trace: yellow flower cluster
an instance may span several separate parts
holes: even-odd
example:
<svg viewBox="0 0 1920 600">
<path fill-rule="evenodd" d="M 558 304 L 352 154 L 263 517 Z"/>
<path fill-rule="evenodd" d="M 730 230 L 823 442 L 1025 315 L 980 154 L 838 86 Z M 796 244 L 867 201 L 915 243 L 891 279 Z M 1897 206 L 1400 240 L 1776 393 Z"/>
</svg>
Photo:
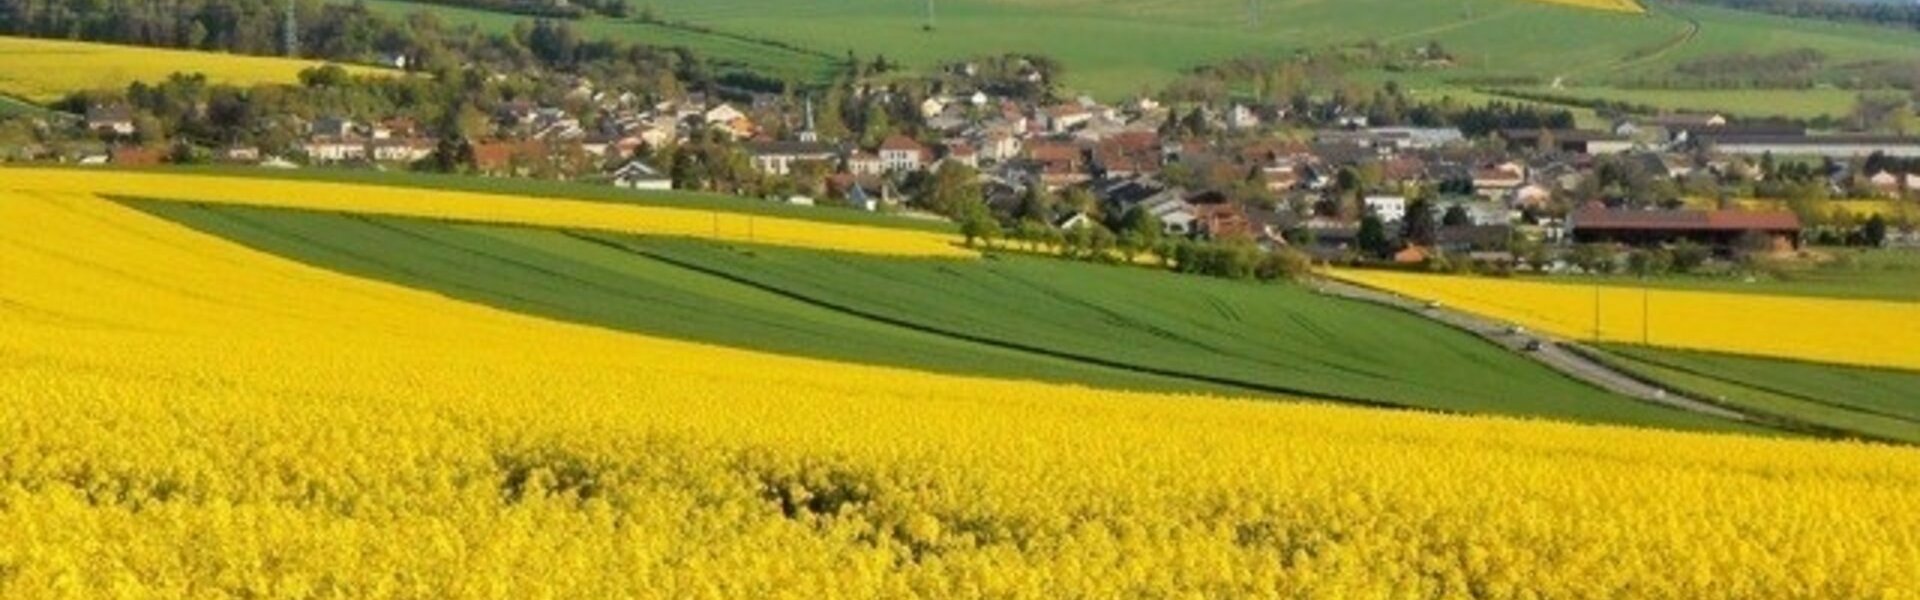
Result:
<svg viewBox="0 0 1920 600">
<path fill-rule="evenodd" d="M 1638 14 L 1645 13 L 1646 9 L 1636 0 L 1533 0 L 1539 2 L 1565 5 L 1598 10 Z"/>
<path fill-rule="evenodd" d="M 1877 367 L 1920 370 L 1920 304 L 1896 302 L 1651 289 L 1615 286 L 1586 286 L 1522 280 L 1338 269 L 1328 272 L 1336 278 L 1454 307 L 1573 339 L 1616 342 Z"/>
<path fill-rule="evenodd" d="M 695 209 L 353 184 L 151 172 L 97 171 L 29 168 L 0 170 L 0 188 L 109 195 L 220 204 L 236 204 L 499 223 L 697 237 L 872 254 L 937 257 L 974 257 L 955 235 L 921 230 L 893 229 Z"/>
<path fill-rule="evenodd" d="M 260 83 L 294 83 L 302 70 L 324 64 L 315 61 L 67 41 L 0 36 L 0 92 L 38 102 L 51 102 L 77 91 L 103 89 L 122 90 L 134 81 L 158 82 L 177 72 L 205 74 L 211 82 L 244 85 Z M 360 74 L 381 73 L 378 69 L 351 66 L 350 71 Z"/>
<path fill-rule="evenodd" d="M 1125 393 L 847 365 L 668 341 L 516 315 L 270 257 L 80 193 L 0 192 L 0 573 L 0 597 L 862 598 L 1387 597 L 1920 598 L 1920 453 L 1911 449 Z"/>
</svg>

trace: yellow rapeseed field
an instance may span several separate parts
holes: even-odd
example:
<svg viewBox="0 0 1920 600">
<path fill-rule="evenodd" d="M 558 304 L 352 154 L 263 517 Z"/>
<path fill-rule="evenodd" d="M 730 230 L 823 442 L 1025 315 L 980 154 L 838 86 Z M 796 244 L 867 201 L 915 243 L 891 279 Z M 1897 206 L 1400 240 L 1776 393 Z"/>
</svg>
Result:
<svg viewBox="0 0 1920 600">
<path fill-rule="evenodd" d="M 1639 14 L 1646 12 L 1644 7 L 1636 0 L 1532 0 L 1538 2 L 1565 5 L 1607 11 Z"/>
<path fill-rule="evenodd" d="M 1587 286 L 1507 279 L 1357 270 L 1334 270 L 1329 273 L 1336 278 L 1458 308 L 1573 339 L 1618 342 L 1845 364 L 1920 370 L 1920 303 L 1650 289 L 1616 286 Z"/>
<path fill-rule="evenodd" d="M 0 169 L 0 190 L 32 190 L 81 193 L 222 204 L 238 204 L 456 220 L 710 238 L 797 247 L 904 256 L 969 257 L 978 255 L 962 246 L 956 235 L 914 230 L 892 229 L 694 209 L 367 185 L 152 172 L 96 171 L 65 169 Z"/>
<path fill-rule="evenodd" d="M 205 74 L 211 82 L 241 85 L 260 83 L 294 83 L 302 70 L 323 64 L 315 61 L 92 43 L 0 36 L 0 93 L 39 102 L 51 102 L 77 91 L 105 89 L 120 90 L 135 81 L 157 82 L 176 72 Z M 385 72 L 377 69 L 351 66 L 350 71 L 363 74 Z"/>
<path fill-rule="evenodd" d="M 1399 598 L 1920 598 L 1920 452 L 1909 448 L 1695 434 L 1113 392 L 845 365 L 655 339 L 507 313 L 267 256 L 82 193 L 0 191 L 0 522 L 0 597 L 631 598 Z"/>
</svg>

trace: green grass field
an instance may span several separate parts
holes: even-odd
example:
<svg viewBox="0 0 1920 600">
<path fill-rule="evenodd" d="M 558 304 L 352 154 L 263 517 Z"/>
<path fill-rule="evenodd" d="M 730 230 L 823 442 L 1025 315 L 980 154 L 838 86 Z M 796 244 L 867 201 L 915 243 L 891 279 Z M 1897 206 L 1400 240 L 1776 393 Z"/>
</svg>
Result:
<svg viewBox="0 0 1920 600">
<path fill-rule="evenodd" d="M 957 373 L 1074 383 L 1100 387 L 1243 395 L 1292 396 L 1455 411 L 1692 428 L 1731 429 L 1735 426 L 1623 399 L 1589 388 L 1466 334 L 1389 309 L 1316 295 L 1302 287 L 1246 284 L 1038 258 L 1004 257 L 971 261 L 894 259 L 692 241 L 251 208 L 130 201 L 136 207 L 249 246 L 345 273 L 430 290 L 459 299 L 552 318 L 657 335 L 803 356 Z"/>
<path fill-rule="evenodd" d="M 1903 372 L 1618 345 L 1610 345 L 1604 349 L 1615 356 L 1614 363 L 1681 392 L 1805 426 L 1909 443 L 1920 443 L 1920 372 Z"/>
<path fill-rule="evenodd" d="M 1545 85 L 1560 79 L 1568 96 L 1600 95 L 1676 109 L 1710 109 L 1745 114 L 1772 110 L 1797 117 L 1851 109 L 1831 90 L 1767 90 L 1764 94 L 1666 93 L 1620 90 L 1613 84 L 1667 73 L 1682 61 L 1735 52 L 1767 52 L 1805 47 L 1822 50 L 1835 65 L 1920 56 L 1920 34 L 1895 29 L 1792 19 L 1706 7 L 1655 4 L 1648 14 L 1622 14 L 1522 0 L 1263 0 L 1251 5 L 1243 0 L 942 0 L 936 3 L 935 29 L 924 32 L 925 3 L 889 0 L 707 0 L 697 3 L 633 1 L 671 21 L 692 23 L 731 35 L 708 35 L 630 20 L 587 19 L 578 25 L 585 33 L 697 49 L 720 60 L 792 78 L 831 72 L 832 65 L 819 56 L 742 41 L 738 37 L 773 39 L 837 58 L 851 51 L 867 59 L 879 54 L 918 68 L 971 56 L 1018 52 L 1042 53 L 1063 61 L 1069 87 L 1112 99 L 1159 87 L 1190 67 L 1242 56 L 1272 56 L 1288 50 L 1370 41 L 1409 47 L 1438 40 L 1460 59 L 1457 68 L 1435 72 L 1395 74 L 1414 87 L 1441 90 L 1466 86 L 1448 82 L 1529 76 Z M 389 0 L 373 0 L 373 6 L 386 11 L 436 10 L 453 20 L 504 31 L 517 17 Z"/>
<path fill-rule="evenodd" d="M 1644 278 L 1612 276 L 1599 279 L 1608 285 L 1646 286 L 1658 289 L 1674 289 L 1778 295 L 1915 302 L 1916 317 L 1920 319 L 1920 250 L 1888 250 L 1820 249 L 1825 252 L 1844 255 L 1847 259 L 1816 265 L 1783 266 L 1748 275 L 1700 276 L 1691 275 Z M 1542 276 L 1530 280 L 1571 285 L 1592 285 L 1596 278 L 1577 276 Z"/>
<path fill-rule="evenodd" d="M 1558 89 L 1540 88 L 1511 88 L 1516 92 L 1535 97 L 1614 101 L 1678 111 L 1722 113 L 1731 117 L 1809 119 L 1823 116 L 1843 117 L 1852 111 L 1863 92 L 1835 88 L 1694 90 L 1680 89 L 1633 89 L 1609 87 L 1579 87 Z M 1864 92 L 1868 96 L 1885 96 L 1895 92 Z"/>
</svg>

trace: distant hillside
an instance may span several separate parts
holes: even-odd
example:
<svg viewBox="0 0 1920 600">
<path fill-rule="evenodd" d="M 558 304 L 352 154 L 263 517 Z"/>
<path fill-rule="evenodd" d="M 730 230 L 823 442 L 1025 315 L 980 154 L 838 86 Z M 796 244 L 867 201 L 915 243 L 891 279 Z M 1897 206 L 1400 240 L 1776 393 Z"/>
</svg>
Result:
<svg viewBox="0 0 1920 600">
<path fill-rule="evenodd" d="M 243 85 L 264 82 L 294 83 L 300 71 L 323 64 L 317 61 L 226 54 L 129 46 L 0 36 L 0 95 L 17 97 L 36 102 L 50 102 L 76 91 L 103 89 L 121 90 L 134 81 L 159 81 L 176 72 L 205 74 L 210 81 Z M 375 73 L 376 69 L 353 67 L 356 72 Z"/>
<path fill-rule="evenodd" d="M 1734 54 L 1814 49 L 1826 58 L 1816 73 L 1844 82 L 1920 59 L 1920 33 L 1883 27 L 1799 19 L 1692 4 L 1640 3 L 1630 0 L 1230 0 L 938 0 L 932 4 L 891 0 L 705 0 L 699 3 L 635 0 L 631 18 L 591 17 L 574 22 L 581 34 L 695 48 L 712 60 L 796 82 L 819 81 L 838 72 L 838 64 L 849 55 L 925 68 L 960 58 L 1018 52 L 1048 55 L 1065 65 L 1064 86 L 1110 99 L 1158 89 L 1193 67 L 1231 59 L 1359 43 L 1407 47 L 1439 41 L 1456 59 L 1451 68 L 1377 74 L 1418 88 L 1469 97 L 1473 88 L 1589 88 L 1578 97 L 1608 96 L 1610 89 L 1651 85 L 1669 87 L 1679 65 Z M 1851 94 L 1807 94 L 1805 85 L 1763 89 L 1734 106 L 1719 106 L 1726 96 L 1711 97 L 1712 107 L 1747 114 L 1765 114 L 1768 106 L 1793 106 L 1793 114 L 1844 114 L 1851 109 Z M 367 0 L 378 10 L 401 13 L 429 9 L 451 21 L 504 30 L 523 17 L 396 0 Z M 1638 95 L 1677 107 L 1699 108 L 1702 102 L 1685 94 Z"/>
</svg>

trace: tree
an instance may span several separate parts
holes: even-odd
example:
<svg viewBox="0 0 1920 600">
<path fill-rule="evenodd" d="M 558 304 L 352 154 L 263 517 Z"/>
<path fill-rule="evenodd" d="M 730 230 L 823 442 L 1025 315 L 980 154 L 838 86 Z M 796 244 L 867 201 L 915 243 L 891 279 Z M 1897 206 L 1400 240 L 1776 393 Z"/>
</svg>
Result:
<svg viewBox="0 0 1920 600">
<path fill-rule="evenodd" d="M 1861 226 L 1861 236 L 1864 243 L 1872 247 L 1881 247 L 1885 243 L 1887 231 L 1887 221 L 1881 214 L 1874 214 Z"/>
<path fill-rule="evenodd" d="M 1670 271 L 1673 265 L 1673 255 L 1665 249 L 1654 248 L 1635 251 L 1628 255 L 1628 266 L 1630 271 L 1642 277 L 1646 277 L 1664 274 Z"/>
<path fill-rule="evenodd" d="M 1587 273 L 1598 274 L 1612 273 L 1615 261 L 1615 253 L 1612 248 L 1604 244 L 1591 243 L 1576 245 L 1569 258 L 1572 263 Z"/>
<path fill-rule="evenodd" d="M 1711 251 L 1706 247 L 1687 240 L 1681 240 L 1672 247 L 1670 251 L 1672 259 L 1672 269 L 1682 273 L 1694 271 L 1706 263 L 1711 256 Z"/>
<path fill-rule="evenodd" d="M 1403 224 L 1402 239 L 1411 244 L 1431 246 L 1435 242 L 1437 235 L 1431 201 L 1422 198 L 1411 201 L 1408 205 Z"/>
<path fill-rule="evenodd" d="M 303 70 L 298 74 L 298 78 L 302 85 L 309 88 L 332 87 L 341 87 L 351 82 L 351 75 L 341 66 L 334 64 L 327 64 L 317 67 L 313 67 Z"/>
<path fill-rule="evenodd" d="M 1442 220 L 1442 224 L 1450 227 L 1467 226 L 1472 224 L 1472 220 L 1468 212 L 1462 204 L 1453 204 L 1446 210 Z"/>
<path fill-rule="evenodd" d="M 994 240 L 999 238 L 1002 232 L 998 222 L 984 201 L 976 198 L 964 202 L 958 209 L 958 219 L 961 233 L 965 239 L 965 243 L 970 247 L 974 246 L 976 241 L 981 241 L 991 248 Z"/>
<path fill-rule="evenodd" d="M 1016 210 L 1015 218 L 1024 221 L 1036 221 L 1044 223 L 1053 219 L 1054 209 L 1052 197 L 1044 191 L 1040 185 L 1029 185 L 1023 192 L 1020 203 Z"/>
<path fill-rule="evenodd" d="M 1162 236 L 1162 225 L 1146 210 L 1135 209 L 1126 213 L 1122 219 L 1118 242 L 1118 246 L 1126 262 L 1132 262 L 1139 253 L 1149 251 L 1158 246 Z"/>
<path fill-rule="evenodd" d="M 922 204 L 932 212 L 953 217 L 963 216 L 962 209 L 972 209 L 972 204 L 985 206 L 975 170 L 957 161 L 943 161 L 940 166 L 927 181 L 926 188 L 922 195 Z"/>
<path fill-rule="evenodd" d="M 1387 236 L 1384 223 L 1378 216 L 1370 214 L 1362 218 L 1357 236 L 1357 243 L 1364 252 L 1376 258 L 1387 256 L 1392 250 L 1391 243 Z"/>
</svg>

